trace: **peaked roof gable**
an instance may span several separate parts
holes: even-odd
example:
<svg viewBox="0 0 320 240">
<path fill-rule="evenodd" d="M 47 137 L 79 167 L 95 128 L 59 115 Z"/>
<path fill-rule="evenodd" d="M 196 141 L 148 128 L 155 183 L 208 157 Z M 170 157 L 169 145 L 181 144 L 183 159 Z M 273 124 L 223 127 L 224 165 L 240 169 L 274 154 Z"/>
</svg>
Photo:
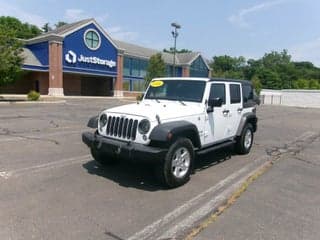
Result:
<svg viewBox="0 0 320 240">
<path fill-rule="evenodd" d="M 116 49 L 121 50 L 114 42 L 113 40 L 105 30 L 97 23 L 95 19 L 91 18 L 87 19 L 85 19 L 74 23 L 66 24 L 58 28 L 53 30 L 46 33 L 44 33 L 34 38 L 27 40 L 26 39 L 26 44 L 32 44 L 46 41 L 53 40 L 61 41 L 67 36 L 77 31 L 82 28 L 87 26 L 91 24 L 94 24 L 97 28 L 109 41 Z"/>
</svg>

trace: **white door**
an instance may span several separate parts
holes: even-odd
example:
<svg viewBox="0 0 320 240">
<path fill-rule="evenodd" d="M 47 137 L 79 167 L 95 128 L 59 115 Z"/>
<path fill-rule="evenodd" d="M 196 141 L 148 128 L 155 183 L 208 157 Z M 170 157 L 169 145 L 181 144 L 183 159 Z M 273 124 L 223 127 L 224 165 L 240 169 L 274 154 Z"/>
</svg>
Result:
<svg viewBox="0 0 320 240">
<path fill-rule="evenodd" d="M 230 135 L 231 137 L 236 135 L 236 132 L 241 120 L 242 111 L 243 111 L 242 95 L 241 84 L 239 83 L 230 83 L 229 86 L 229 94 L 230 98 L 229 111 L 229 126 L 231 130 Z"/>
<path fill-rule="evenodd" d="M 205 122 L 204 145 L 210 145 L 214 143 L 222 141 L 228 138 L 230 134 L 230 130 L 228 126 L 229 124 L 229 101 L 227 101 L 229 96 L 228 92 L 226 91 L 226 87 L 227 87 L 225 83 L 212 83 L 210 89 L 209 99 L 216 98 L 221 98 L 223 103 L 221 107 L 214 107 L 213 112 L 209 112 L 206 117 Z"/>
</svg>

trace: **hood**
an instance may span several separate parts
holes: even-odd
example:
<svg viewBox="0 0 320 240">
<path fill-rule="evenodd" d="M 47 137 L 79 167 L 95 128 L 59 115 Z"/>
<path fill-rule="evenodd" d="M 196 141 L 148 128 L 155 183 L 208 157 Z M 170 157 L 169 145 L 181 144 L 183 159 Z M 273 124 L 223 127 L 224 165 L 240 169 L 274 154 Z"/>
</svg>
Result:
<svg viewBox="0 0 320 240">
<path fill-rule="evenodd" d="M 198 103 L 194 103 L 186 102 L 185 105 L 177 101 L 160 101 L 160 103 L 155 100 L 145 100 L 139 103 L 130 104 L 117 107 L 106 110 L 107 113 L 114 113 L 119 114 L 132 115 L 149 118 L 152 122 L 156 120 L 156 115 L 158 115 L 161 120 L 165 120 L 183 117 L 195 115 L 198 115 L 204 111 L 202 105 Z"/>
</svg>

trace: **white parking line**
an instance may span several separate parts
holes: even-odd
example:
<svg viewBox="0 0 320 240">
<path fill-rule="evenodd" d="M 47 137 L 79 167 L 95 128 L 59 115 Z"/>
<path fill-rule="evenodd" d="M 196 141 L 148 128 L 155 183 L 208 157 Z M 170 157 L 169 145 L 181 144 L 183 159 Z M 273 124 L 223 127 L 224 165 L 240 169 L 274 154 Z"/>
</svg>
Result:
<svg viewBox="0 0 320 240">
<path fill-rule="evenodd" d="M 250 164 L 244 167 L 230 175 L 226 178 L 221 181 L 217 184 L 203 192 L 166 215 L 153 223 L 147 226 L 139 232 L 138 232 L 131 236 L 128 240 L 134 240 L 157 239 L 169 239 L 182 228 L 186 226 L 185 224 L 189 225 L 192 220 L 198 219 L 204 216 L 211 208 L 215 204 L 217 200 L 221 199 L 224 195 L 219 194 L 214 200 L 205 205 L 205 208 L 202 208 L 194 214 L 193 214 L 185 221 L 175 227 L 171 228 L 164 233 L 161 238 L 154 238 L 156 233 L 163 228 L 169 225 L 189 210 L 198 205 L 206 198 L 209 196 L 215 196 L 217 192 L 233 182 L 236 179 L 244 175 L 247 176 L 248 173 L 252 171 L 252 168 L 256 169 L 257 164 L 259 166 L 263 163 L 267 161 L 267 157 L 261 157 Z"/>
<path fill-rule="evenodd" d="M 85 155 L 69 158 L 64 159 L 57 161 L 52 162 L 33 166 L 24 168 L 0 172 L 0 178 L 2 178 L 6 180 L 12 177 L 17 177 L 22 175 L 27 174 L 33 173 L 45 170 L 49 170 L 49 169 L 62 167 L 76 163 L 83 162 L 87 161 L 91 159 L 91 154 L 86 154 L 88 155 Z"/>
<path fill-rule="evenodd" d="M 214 209 L 215 209 L 221 205 L 224 200 L 231 196 L 231 194 L 237 190 L 242 185 L 244 181 L 250 177 L 256 170 L 253 171 L 243 177 L 227 188 L 221 193 L 214 197 L 190 215 L 185 218 L 184 220 L 173 226 L 162 235 L 156 239 L 174 239 L 173 237 L 180 233 L 184 230 L 190 229 L 195 222 L 198 222 L 209 213 Z"/>
</svg>

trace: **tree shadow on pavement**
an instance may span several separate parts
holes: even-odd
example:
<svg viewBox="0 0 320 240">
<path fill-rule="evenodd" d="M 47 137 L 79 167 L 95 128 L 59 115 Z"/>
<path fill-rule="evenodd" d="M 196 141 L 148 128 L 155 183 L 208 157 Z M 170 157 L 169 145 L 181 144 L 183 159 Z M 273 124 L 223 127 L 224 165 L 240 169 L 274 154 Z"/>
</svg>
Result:
<svg viewBox="0 0 320 240">
<path fill-rule="evenodd" d="M 169 189 L 160 184 L 157 180 L 154 169 L 154 166 L 150 164 L 145 164 L 138 162 L 119 160 L 116 164 L 108 166 L 103 166 L 94 160 L 92 160 L 82 165 L 89 174 L 100 176 L 117 183 L 121 186 L 129 188 L 134 188 L 152 192 L 156 191 L 167 190 Z M 231 158 L 232 152 L 229 148 L 211 152 L 207 154 L 196 157 L 195 166 L 195 173 L 202 171 L 208 168 L 216 165 Z"/>
</svg>

